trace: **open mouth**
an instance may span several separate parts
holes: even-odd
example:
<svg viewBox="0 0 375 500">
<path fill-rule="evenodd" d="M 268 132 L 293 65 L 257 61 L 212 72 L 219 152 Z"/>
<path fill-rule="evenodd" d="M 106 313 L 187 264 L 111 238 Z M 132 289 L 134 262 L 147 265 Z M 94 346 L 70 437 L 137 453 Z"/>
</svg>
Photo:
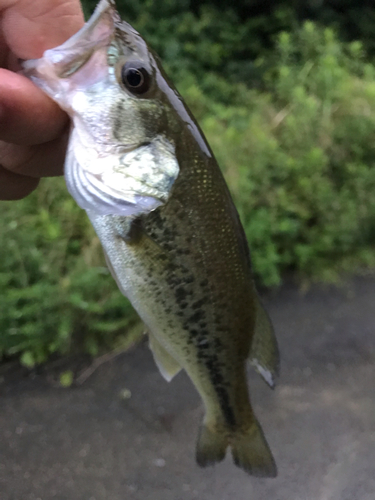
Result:
<svg viewBox="0 0 375 500">
<path fill-rule="evenodd" d="M 105 50 L 100 51 L 101 48 L 106 48 L 111 42 L 114 35 L 114 28 L 118 15 L 115 9 L 114 3 L 109 0 L 102 0 L 88 22 L 74 35 L 63 44 L 55 48 L 45 51 L 42 58 L 22 62 L 23 74 L 32 80 L 63 107 L 63 103 L 59 103 L 59 96 L 65 92 L 69 91 L 69 86 L 66 82 L 91 60 L 94 54 L 102 52 L 104 56 Z M 89 79 L 93 78 L 93 72 L 100 73 L 106 65 L 102 55 L 101 60 L 93 63 L 94 68 L 88 69 Z M 83 81 L 84 75 L 80 75 L 79 81 Z"/>
</svg>

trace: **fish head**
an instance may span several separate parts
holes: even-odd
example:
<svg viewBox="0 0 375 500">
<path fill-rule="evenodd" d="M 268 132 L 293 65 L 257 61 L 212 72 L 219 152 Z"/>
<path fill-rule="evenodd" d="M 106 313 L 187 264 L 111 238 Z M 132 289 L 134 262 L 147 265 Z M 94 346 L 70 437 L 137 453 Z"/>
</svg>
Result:
<svg viewBox="0 0 375 500">
<path fill-rule="evenodd" d="M 121 20 L 112 0 L 101 0 L 93 15 L 80 31 L 60 46 L 46 51 L 40 59 L 24 62 L 24 74 L 43 90 L 69 114 L 73 123 L 65 166 L 65 173 L 68 189 L 81 207 L 99 214 L 136 215 L 148 212 L 167 202 L 174 182 L 179 173 L 179 165 L 176 158 L 174 137 L 181 125 L 181 120 L 172 102 L 176 96 L 166 99 L 166 93 L 171 91 L 165 81 L 157 59 L 139 34 L 127 23 Z"/>
</svg>

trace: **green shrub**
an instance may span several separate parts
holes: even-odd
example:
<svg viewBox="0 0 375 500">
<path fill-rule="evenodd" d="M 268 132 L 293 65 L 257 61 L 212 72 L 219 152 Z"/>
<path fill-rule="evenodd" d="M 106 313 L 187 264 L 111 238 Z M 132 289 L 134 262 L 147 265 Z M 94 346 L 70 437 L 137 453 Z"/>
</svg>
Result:
<svg viewBox="0 0 375 500">
<path fill-rule="evenodd" d="M 64 353 L 75 349 L 84 350 L 94 355 L 102 348 L 112 346 L 136 320 L 136 316 L 127 300 L 120 294 L 104 263 L 99 241 L 90 225 L 85 212 L 79 209 L 72 198 L 67 193 L 63 179 L 49 179 L 43 181 L 37 191 L 20 202 L 1 202 L 0 232 L 1 236 L 0 253 L 0 354 L 9 356 L 23 353 L 22 360 L 28 366 L 43 361 L 53 352 Z"/>
<path fill-rule="evenodd" d="M 249 85 L 260 77 L 259 69 L 254 66 L 253 61 L 259 57 L 273 51 L 278 34 L 282 31 L 292 32 L 306 20 L 310 20 L 327 27 L 335 28 L 343 41 L 362 40 L 370 57 L 375 57 L 375 11 L 371 0 L 282 0 L 237 0 L 233 2 L 222 0 L 128 0 L 116 0 L 116 5 L 123 17 L 141 33 L 163 60 L 173 78 L 179 77 L 180 73 L 187 70 L 201 78 L 209 71 L 214 71 L 232 82 L 241 81 Z M 97 0 L 82 0 L 87 18 L 97 4 Z"/>
<path fill-rule="evenodd" d="M 338 271 L 364 264 L 375 264 L 373 244 L 375 240 L 375 72 L 373 65 L 364 62 L 362 47 L 358 42 L 347 45 L 340 43 L 331 29 L 318 29 L 313 23 L 307 23 L 293 35 L 284 33 L 279 36 L 273 63 L 264 78 L 265 92 L 250 90 L 240 85 L 236 86 L 237 97 L 230 106 L 215 102 L 208 106 L 206 97 L 192 86 L 186 93 L 201 119 L 202 126 L 227 178 L 242 219 L 252 252 L 255 272 L 263 284 L 272 285 L 280 283 L 282 273 L 293 269 L 301 278 L 333 278 Z"/>
</svg>

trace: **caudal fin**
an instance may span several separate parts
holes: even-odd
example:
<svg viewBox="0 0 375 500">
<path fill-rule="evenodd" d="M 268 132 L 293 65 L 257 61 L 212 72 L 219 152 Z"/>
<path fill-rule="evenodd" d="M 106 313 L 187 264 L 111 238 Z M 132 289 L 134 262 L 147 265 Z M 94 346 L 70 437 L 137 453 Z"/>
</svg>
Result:
<svg viewBox="0 0 375 500">
<path fill-rule="evenodd" d="M 245 432 L 238 432 L 232 433 L 228 432 L 223 428 L 209 427 L 203 424 L 198 439 L 196 453 L 196 460 L 199 466 L 204 467 L 214 464 L 223 460 L 225 456 L 227 447 L 231 447 L 234 463 L 251 475 L 259 477 L 275 477 L 277 474 L 277 468 L 271 452 L 259 424 L 255 421 L 249 430 Z"/>
<path fill-rule="evenodd" d="M 200 430 L 197 443 L 196 452 L 196 460 L 199 466 L 204 467 L 214 464 L 221 461 L 225 458 L 226 450 L 229 444 L 227 435 L 214 428 L 211 429 L 204 424 L 203 424 Z"/>
<path fill-rule="evenodd" d="M 251 475 L 259 477 L 276 477 L 277 473 L 277 468 L 273 457 L 262 430 L 256 420 L 249 430 L 245 433 L 237 433 L 232 436 L 230 444 L 234 463 Z"/>
</svg>

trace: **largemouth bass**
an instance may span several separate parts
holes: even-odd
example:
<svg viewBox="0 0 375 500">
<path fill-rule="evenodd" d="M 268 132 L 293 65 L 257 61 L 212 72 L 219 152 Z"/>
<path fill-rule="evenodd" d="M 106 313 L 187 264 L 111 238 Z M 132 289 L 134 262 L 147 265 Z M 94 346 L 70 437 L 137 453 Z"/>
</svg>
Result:
<svg viewBox="0 0 375 500">
<path fill-rule="evenodd" d="M 246 363 L 248 359 L 272 387 L 278 371 L 278 349 L 271 324 L 254 287 L 248 245 L 236 210 L 220 170 L 202 133 L 187 107 L 164 73 L 157 57 L 137 32 L 118 16 L 113 0 L 102 0 L 89 21 L 78 33 L 59 47 L 46 51 L 41 59 L 26 62 L 23 71 L 71 116 L 72 127 L 65 168 L 65 174 L 68 190 L 88 215 L 101 241 L 109 268 L 123 294 L 128 297 L 148 329 L 150 346 L 157 365 L 165 378 L 170 381 L 182 368 L 187 372 L 204 402 L 205 417 L 197 440 L 196 459 L 199 466 L 206 466 L 222 460 L 230 446 L 235 464 L 254 476 L 276 476 L 275 462 L 250 404 L 246 376 Z"/>
</svg>

